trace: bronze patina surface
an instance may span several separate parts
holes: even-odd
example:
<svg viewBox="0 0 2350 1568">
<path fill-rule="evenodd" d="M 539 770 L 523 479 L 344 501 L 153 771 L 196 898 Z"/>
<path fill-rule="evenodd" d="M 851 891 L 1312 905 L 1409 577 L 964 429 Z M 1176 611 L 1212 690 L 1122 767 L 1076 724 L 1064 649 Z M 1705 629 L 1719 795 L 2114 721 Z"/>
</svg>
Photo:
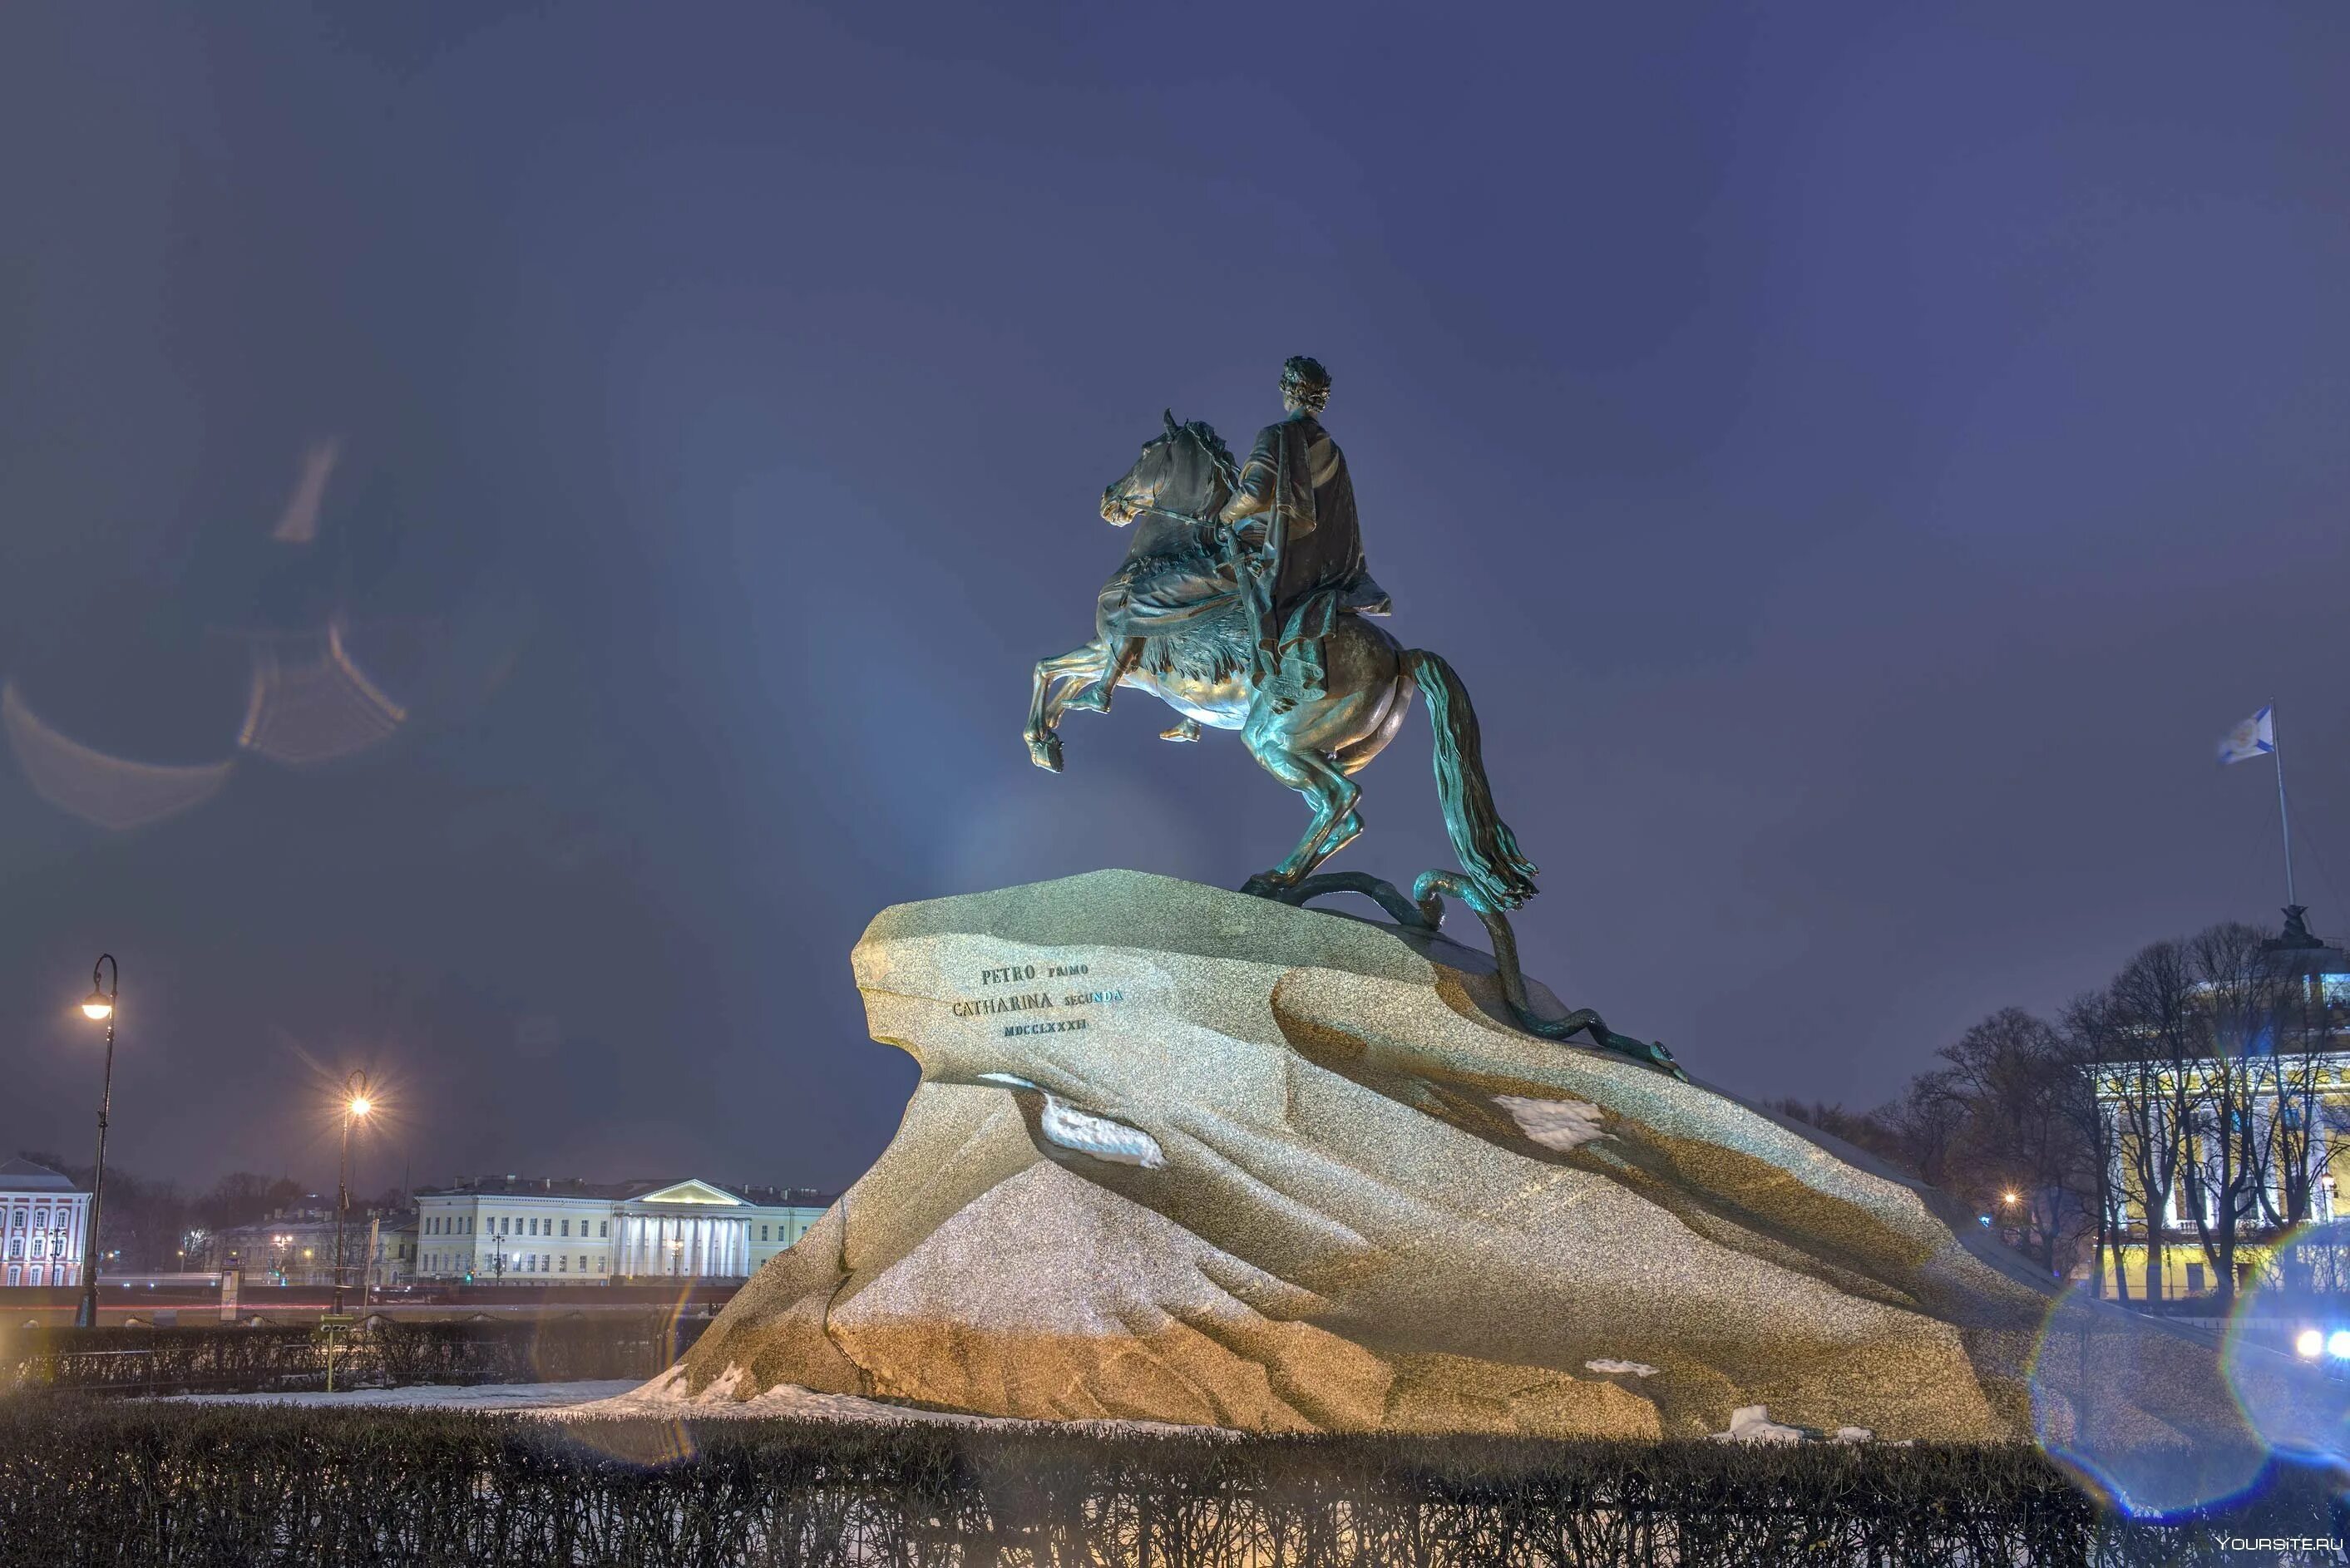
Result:
<svg viewBox="0 0 2350 1568">
<path fill-rule="evenodd" d="M 1063 764 L 1058 722 L 1070 707 L 1107 711 L 1122 685 L 1155 694 L 1180 715 L 1167 739 L 1196 741 L 1201 726 L 1235 731 L 1267 772 L 1305 798 L 1313 818 L 1292 854 L 1250 884 L 1262 892 L 1292 890 L 1363 831 L 1357 774 L 1395 737 L 1417 688 L 1429 704 L 1436 738 L 1435 768 L 1446 825 L 1464 883 L 1485 909 L 1508 911 L 1534 895 L 1535 872 L 1492 802 L 1476 718 L 1465 688 L 1440 655 L 1403 646 L 1365 618 L 1388 613 L 1388 597 L 1367 571 L 1351 479 L 1342 451 L 1320 421 L 1331 384 L 1319 363 L 1299 356 L 1284 365 L 1281 386 L 1286 417 L 1261 431 L 1248 460 L 1238 463 L 1210 425 L 1165 416 L 1165 429 L 1101 500 L 1103 519 L 1134 530 L 1127 557 L 1099 596 L 1093 639 L 1035 666 L 1024 739 L 1037 765 L 1057 773 Z"/>
</svg>

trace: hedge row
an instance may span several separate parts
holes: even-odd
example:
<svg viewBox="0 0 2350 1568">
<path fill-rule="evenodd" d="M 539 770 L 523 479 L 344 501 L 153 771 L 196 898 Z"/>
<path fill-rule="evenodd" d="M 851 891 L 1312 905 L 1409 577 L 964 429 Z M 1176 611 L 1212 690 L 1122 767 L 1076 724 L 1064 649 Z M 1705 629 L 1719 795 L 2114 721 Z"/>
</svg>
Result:
<svg viewBox="0 0 2350 1568">
<path fill-rule="evenodd" d="M 777 1422 L 576 1422 L 420 1412 L 168 1406 L 24 1395 L 0 1403 L 0 1563 L 396 1565 L 957 1568 L 966 1564 L 1134 1564 L 1158 1568 L 1536 1564 L 1562 1568 L 1723 1568 L 1726 1564 L 2093 1566 L 2261 1562 L 2229 1550 L 2227 1525 L 2121 1526 L 2107 1521 L 2033 1449 L 1564 1445 L 1491 1439 L 1275 1438 L 1236 1441 L 1022 1429 L 845 1428 Z M 2310 1477 L 2281 1477 L 2235 1533 L 2339 1533 L 2325 1489 Z"/>
<path fill-rule="evenodd" d="M 372 1322 L 332 1349 L 338 1386 L 498 1383 L 653 1376 L 665 1368 L 706 1328 L 706 1318 L 672 1318 L 662 1313 L 608 1313 L 542 1321 Z M 0 1328 L 0 1386 L 50 1386 L 128 1394 L 286 1391 L 320 1388 L 327 1379 L 329 1347 L 314 1328 L 296 1325 L 204 1325 L 170 1328 Z"/>
</svg>

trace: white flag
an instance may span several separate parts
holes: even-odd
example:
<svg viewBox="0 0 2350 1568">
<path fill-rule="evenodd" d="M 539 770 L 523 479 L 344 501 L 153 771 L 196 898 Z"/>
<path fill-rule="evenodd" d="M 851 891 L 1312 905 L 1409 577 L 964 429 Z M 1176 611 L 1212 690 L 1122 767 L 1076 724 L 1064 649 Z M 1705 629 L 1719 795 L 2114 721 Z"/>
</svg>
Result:
<svg viewBox="0 0 2350 1568">
<path fill-rule="evenodd" d="M 2224 764 L 2273 753 L 2275 749 L 2271 706 L 2264 706 L 2253 715 L 2232 729 L 2219 743 L 2218 763 Z"/>
</svg>

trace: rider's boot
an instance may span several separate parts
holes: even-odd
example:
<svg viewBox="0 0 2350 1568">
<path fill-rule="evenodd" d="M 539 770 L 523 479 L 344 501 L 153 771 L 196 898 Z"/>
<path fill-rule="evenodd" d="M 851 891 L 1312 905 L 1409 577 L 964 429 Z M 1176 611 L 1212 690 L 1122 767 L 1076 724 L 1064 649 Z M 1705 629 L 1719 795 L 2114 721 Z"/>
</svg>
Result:
<svg viewBox="0 0 2350 1568">
<path fill-rule="evenodd" d="M 1112 694 L 1120 680 L 1139 663 L 1144 649 L 1144 639 L 1129 638 L 1122 642 L 1101 677 L 1072 694 L 1063 705 L 1106 713 L 1109 711 Z"/>
<path fill-rule="evenodd" d="M 1178 723 L 1167 730 L 1161 732 L 1160 738 L 1166 741 L 1182 742 L 1197 742 L 1201 737 L 1201 730 L 1197 721 L 1187 716 L 1180 720 Z"/>
</svg>

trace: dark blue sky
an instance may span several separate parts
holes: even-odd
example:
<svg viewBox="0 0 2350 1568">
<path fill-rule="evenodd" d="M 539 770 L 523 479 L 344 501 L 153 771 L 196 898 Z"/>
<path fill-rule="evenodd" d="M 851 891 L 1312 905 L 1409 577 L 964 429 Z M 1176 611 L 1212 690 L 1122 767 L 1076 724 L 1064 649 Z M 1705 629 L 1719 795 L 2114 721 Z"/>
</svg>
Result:
<svg viewBox="0 0 2350 1568">
<path fill-rule="evenodd" d="M 882 904 L 1120 863 L 1233 885 L 1287 849 L 1303 812 L 1226 737 L 1176 751 L 1143 701 L 1068 724 L 1066 776 L 1032 770 L 1018 739 L 1030 660 L 1076 643 L 1122 543 L 1093 509 L 1169 404 L 1241 440 L 1270 416 L 1284 355 L 1322 357 L 1398 635 L 1446 654 L 1476 695 L 1501 804 L 1547 879 L 1523 930 L 1532 969 L 1735 1089 L 1875 1101 L 1987 1010 L 2061 1002 L 2145 940 L 2282 902 L 2267 767 L 2212 765 L 2213 738 L 2266 700 L 2279 704 L 2318 928 L 2350 934 L 2350 722 L 2342 691 L 2350 467 L 2350 11 L 2337 5 L 1253 7 L 468 4 L 7 8 L 0 26 L 0 670 L 15 703 L 0 791 L 0 1145 L 84 1148 L 97 1072 L 94 1035 L 69 1008 L 99 947 L 120 954 L 126 988 L 114 1157 L 198 1182 L 233 1166 L 331 1176 L 317 1083 L 361 1063 L 391 1080 L 400 1118 L 368 1179 L 494 1169 L 844 1183 L 888 1138 L 912 1070 L 864 1035 L 847 949 Z M 408 715 L 380 744 L 302 767 L 247 751 L 205 799 L 142 826 L 103 828 L 187 783 L 122 768 L 235 756 L 256 645 L 298 670 L 338 617 L 348 653 Z M 1443 856 L 1419 718 L 1366 778 L 1370 835 L 1338 863 L 1404 877 Z M 353 739 L 346 698 L 275 713 L 296 753 Z M 307 452 L 338 441 L 310 525 L 290 502 Z"/>
</svg>

